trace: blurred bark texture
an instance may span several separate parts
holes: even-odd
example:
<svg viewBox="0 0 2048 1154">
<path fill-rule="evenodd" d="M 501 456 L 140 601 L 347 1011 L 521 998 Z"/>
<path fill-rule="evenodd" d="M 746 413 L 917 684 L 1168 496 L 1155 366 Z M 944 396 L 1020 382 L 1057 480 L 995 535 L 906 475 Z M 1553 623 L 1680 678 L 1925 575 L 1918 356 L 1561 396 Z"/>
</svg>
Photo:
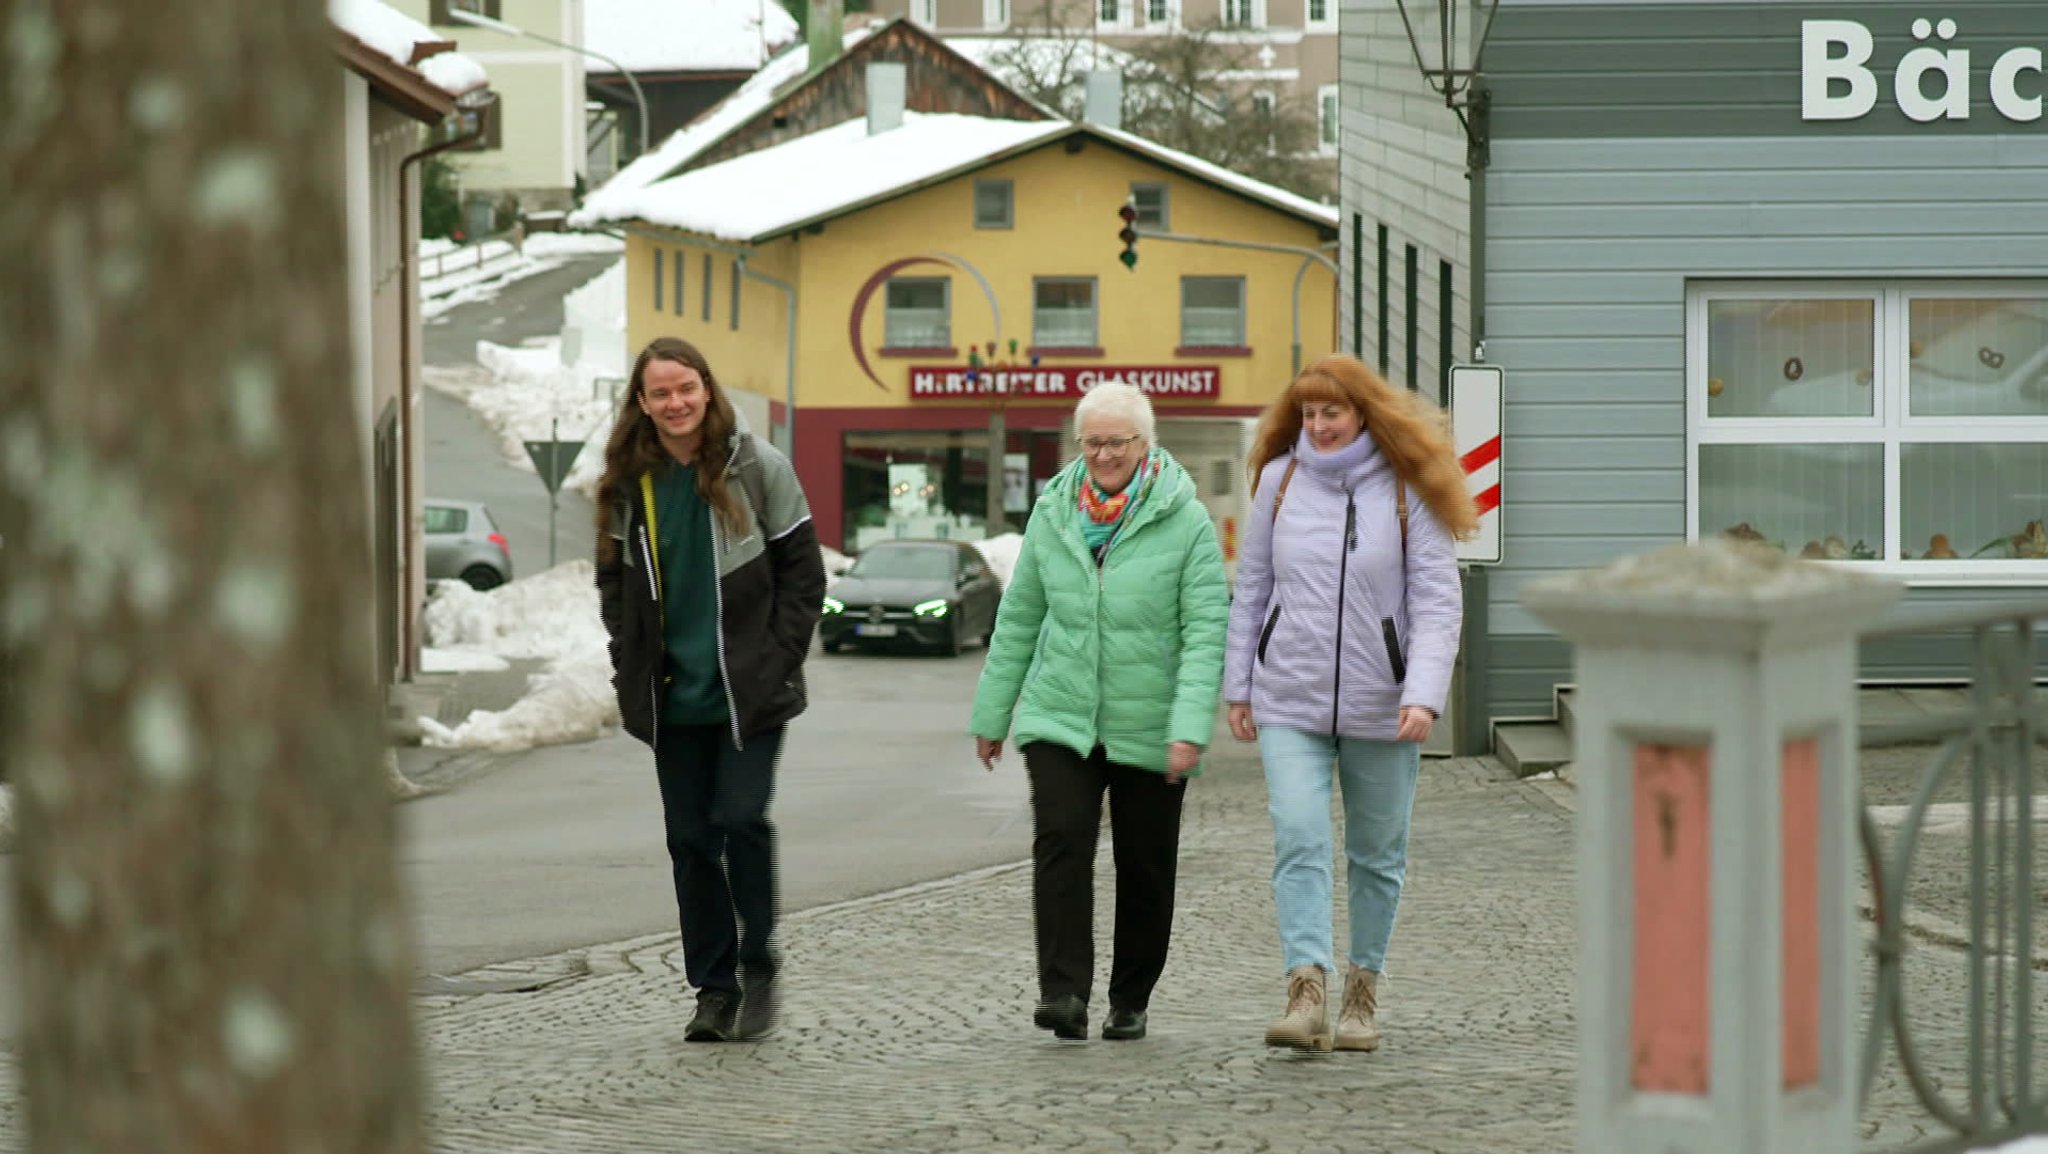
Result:
<svg viewBox="0 0 2048 1154">
<path fill-rule="evenodd" d="M 363 469 L 351 401 L 340 133 L 342 73 L 319 0 L 0 0 L 0 554 L 14 679 L 3 729 L 20 822 L 17 870 L 21 1075 L 31 1149 L 43 1152 L 412 1152 L 421 1149 L 415 1048 L 406 1003 L 411 951 L 394 860 L 394 816 L 384 783 L 368 599 Z"/>
</svg>

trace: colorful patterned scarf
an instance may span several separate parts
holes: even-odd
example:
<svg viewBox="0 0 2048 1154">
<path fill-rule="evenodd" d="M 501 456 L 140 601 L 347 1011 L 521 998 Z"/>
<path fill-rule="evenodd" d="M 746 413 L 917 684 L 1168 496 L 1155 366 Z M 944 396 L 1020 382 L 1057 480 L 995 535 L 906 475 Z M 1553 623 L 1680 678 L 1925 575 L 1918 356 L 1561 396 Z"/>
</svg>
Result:
<svg viewBox="0 0 2048 1154">
<path fill-rule="evenodd" d="M 1084 538 L 1099 563 L 1133 510 L 1143 502 L 1157 476 L 1161 451 L 1155 448 L 1141 461 L 1130 482 L 1117 494 L 1105 494 L 1086 472 L 1084 467 L 1079 486 L 1078 506 Z"/>
</svg>

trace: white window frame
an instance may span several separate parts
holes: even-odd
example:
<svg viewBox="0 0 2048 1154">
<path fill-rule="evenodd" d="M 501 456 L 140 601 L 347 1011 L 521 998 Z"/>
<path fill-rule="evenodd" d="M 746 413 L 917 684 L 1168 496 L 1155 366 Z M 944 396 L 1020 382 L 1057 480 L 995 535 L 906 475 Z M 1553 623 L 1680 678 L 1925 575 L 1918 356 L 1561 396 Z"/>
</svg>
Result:
<svg viewBox="0 0 2048 1154">
<path fill-rule="evenodd" d="M 911 18 L 912 22 L 929 29 L 938 27 L 938 0 L 911 0 Z"/>
<path fill-rule="evenodd" d="M 1012 230 L 1015 226 L 1015 192 L 1014 181 L 1009 178 L 982 178 L 974 181 L 971 206 L 972 224 L 976 230 Z M 982 192 L 984 188 L 992 189 L 998 186 L 1003 190 L 1005 204 L 1003 218 L 999 223 L 985 223 L 980 214 Z"/>
<path fill-rule="evenodd" d="M 1342 142 L 1342 113 L 1341 88 L 1338 84 L 1318 86 L 1316 97 L 1318 124 L 1318 153 L 1325 156 L 1337 155 L 1340 151 Z"/>
<path fill-rule="evenodd" d="M 1132 27 L 1137 4 L 1144 0 L 1089 0 L 1094 8 L 1095 21 L 1097 29 L 1126 29 Z"/>
<path fill-rule="evenodd" d="M 1179 345 L 1183 348 L 1220 348 L 1241 349 L 1248 348 L 1250 343 L 1248 305 L 1248 278 L 1241 275 L 1202 275 L 1191 274 L 1180 277 L 1180 336 Z M 1234 285 L 1237 295 L 1235 340 L 1220 342 L 1192 341 L 1188 326 L 1188 310 L 1187 295 L 1192 282 L 1228 282 Z"/>
<path fill-rule="evenodd" d="M 1267 26 L 1266 0 L 1222 0 L 1219 11 L 1222 28 L 1226 32 L 1239 32 L 1263 29 Z M 1246 22 L 1233 22 L 1231 18 L 1236 9 L 1241 9 L 1246 15 Z"/>
<path fill-rule="evenodd" d="M 884 342 L 887 347 L 900 349 L 923 350 L 939 350 L 953 347 L 951 320 L 951 277 L 893 277 L 884 285 Z M 900 344 L 892 340 L 892 315 L 896 312 L 889 300 L 889 287 L 899 283 L 925 285 L 935 284 L 941 287 L 942 299 L 940 310 L 944 315 L 945 339 L 939 344 Z"/>
<path fill-rule="evenodd" d="M 1165 181 L 1153 180 L 1133 181 L 1130 186 L 1131 203 L 1136 207 L 1138 191 L 1142 188 L 1159 190 L 1159 211 L 1157 220 L 1146 220 L 1142 209 L 1135 223 L 1139 227 L 1149 227 L 1167 231 L 1171 230 L 1172 208 L 1172 187 Z"/>
<path fill-rule="evenodd" d="M 1686 538 L 1700 539 L 1700 450 L 1703 445 L 1881 444 L 1882 448 L 1884 549 L 1880 560 L 1827 563 L 1899 579 L 1914 587 L 1999 587 L 2048 585 L 2048 560 L 2011 559 L 1935 561 L 1905 559 L 1911 549 L 1902 540 L 1902 446 L 1910 444 L 2048 444 L 2048 416 L 1912 416 L 1908 411 L 1910 302 L 1931 299 L 2037 299 L 2048 297 L 2048 281 L 1988 280 L 1863 280 L 1822 282 L 1760 281 L 1703 281 L 1688 285 L 1686 304 Z M 1873 414 L 1866 417 L 1716 417 L 1707 412 L 1708 303 L 1723 299 L 1814 300 L 1868 299 L 1874 302 Z"/>
<path fill-rule="evenodd" d="M 1011 14 L 1010 0 L 983 0 L 983 27 L 989 30 L 1005 30 L 1010 26 Z"/>
<path fill-rule="evenodd" d="M 1134 0 L 1134 13 L 1142 15 L 1142 27 L 1149 32 L 1170 32 L 1180 27 L 1181 9 L 1181 0 Z M 1155 20 L 1153 13 L 1155 5 L 1162 14 Z"/>
<path fill-rule="evenodd" d="M 1039 276 L 1033 278 L 1032 299 L 1033 324 L 1032 331 L 1032 345 L 1036 348 L 1099 348 L 1101 340 L 1101 303 L 1099 278 L 1092 276 Z M 1084 344 L 1048 343 L 1040 330 L 1038 296 L 1040 286 L 1047 283 L 1084 283 L 1089 286 L 1090 300 L 1090 337 Z"/>
<path fill-rule="evenodd" d="M 1339 31 L 1339 0 L 1320 0 L 1323 5 L 1324 15 L 1320 20 L 1313 17 L 1314 5 L 1318 0 L 1303 0 L 1304 29 L 1311 32 L 1328 32 L 1333 33 Z"/>
</svg>

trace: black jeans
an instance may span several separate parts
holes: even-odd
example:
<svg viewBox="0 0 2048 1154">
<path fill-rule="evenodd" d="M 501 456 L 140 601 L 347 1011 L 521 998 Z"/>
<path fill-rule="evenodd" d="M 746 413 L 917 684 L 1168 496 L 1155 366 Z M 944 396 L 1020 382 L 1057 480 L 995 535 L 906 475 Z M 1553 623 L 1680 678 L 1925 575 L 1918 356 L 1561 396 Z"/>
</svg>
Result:
<svg viewBox="0 0 2048 1154">
<path fill-rule="evenodd" d="M 778 903 L 773 826 L 767 816 L 784 733 L 781 728 L 747 739 L 743 751 L 733 747 L 729 723 L 660 727 L 656 763 L 679 914 L 687 980 L 693 988 L 737 992 L 739 965 L 772 971 L 777 963 L 773 941 Z"/>
<path fill-rule="evenodd" d="M 1165 964 L 1172 925 L 1181 812 L 1185 786 L 1168 783 L 1163 774 L 1112 763 L 1099 745 L 1087 759 L 1050 742 L 1033 742 L 1021 747 L 1031 784 L 1034 825 L 1034 912 L 1041 998 L 1075 995 L 1087 1002 L 1093 979 L 1093 869 L 1101 821 L 1102 796 L 1108 791 L 1116 877 L 1114 947 L 1109 993 L 1111 1007 L 1143 1011 Z"/>
</svg>

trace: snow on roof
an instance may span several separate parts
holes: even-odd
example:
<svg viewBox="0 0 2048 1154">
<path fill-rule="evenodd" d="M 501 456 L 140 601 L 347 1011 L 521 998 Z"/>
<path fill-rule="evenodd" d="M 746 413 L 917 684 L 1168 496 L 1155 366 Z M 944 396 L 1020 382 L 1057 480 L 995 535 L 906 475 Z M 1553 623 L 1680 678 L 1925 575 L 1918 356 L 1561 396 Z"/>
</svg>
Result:
<svg viewBox="0 0 2048 1154">
<path fill-rule="evenodd" d="M 634 193 L 664 179 L 771 105 L 784 86 L 800 80 L 808 73 L 809 47 L 800 41 L 767 62 L 758 72 L 716 105 L 623 168 L 587 198 L 583 207 L 569 217 L 571 227 L 586 228 L 602 222 L 629 219 L 633 214 L 620 212 L 617 206 Z M 875 29 L 865 27 L 846 31 L 842 51 L 851 49 Z"/>
<path fill-rule="evenodd" d="M 960 115 L 906 112 L 902 126 L 870 135 L 864 117 L 615 197 L 608 210 L 610 220 L 634 220 L 734 241 L 754 241 L 986 162 L 1000 155 L 1064 135 L 1073 127 L 1068 122 L 1003 120 Z"/>
<path fill-rule="evenodd" d="M 484 69 L 471 58 L 449 51 L 439 52 L 415 65 L 412 60 L 418 44 L 447 44 L 447 38 L 379 0 L 327 0 L 329 22 L 367 47 L 403 67 L 420 72 L 432 84 L 455 96 L 485 85 L 488 79 Z"/>
<path fill-rule="evenodd" d="M 798 24 L 778 0 L 584 0 L 584 46 L 617 60 L 624 68 L 636 72 L 757 69 L 777 51 L 798 38 Z M 591 71 L 609 71 L 610 65 L 593 62 Z"/>
<path fill-rule="evenodd" d="M 1172 167 L 1176 167 L 1277 207 L 1334 227 L 1341 222 L 1339 207 L 1320 203 L 1269 183 L 1239 173 L 1182 151 L 1170 148 L 1134 134 L 1089 123 L 1086 129 Z"/>
</svg>

